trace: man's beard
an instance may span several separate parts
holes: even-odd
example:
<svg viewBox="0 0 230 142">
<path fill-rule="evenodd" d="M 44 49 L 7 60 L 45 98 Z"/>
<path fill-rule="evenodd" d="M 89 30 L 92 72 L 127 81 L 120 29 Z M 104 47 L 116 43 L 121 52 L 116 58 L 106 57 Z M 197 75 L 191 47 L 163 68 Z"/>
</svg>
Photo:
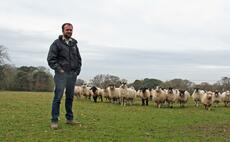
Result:
<svg viewBox="0 0 230 142">
<path fill-rule="evenodd" d="M 64 34 L 64 37 L 67 39 L 71 38 L 72 34 Z"/>
</svg>

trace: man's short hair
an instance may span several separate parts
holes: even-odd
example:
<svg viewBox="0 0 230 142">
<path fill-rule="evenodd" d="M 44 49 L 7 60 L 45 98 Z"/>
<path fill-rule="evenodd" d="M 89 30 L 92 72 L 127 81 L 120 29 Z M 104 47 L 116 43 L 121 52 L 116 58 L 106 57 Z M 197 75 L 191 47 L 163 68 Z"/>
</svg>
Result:
<svg viewBox="0 0 230 142">
<path fill-rule="evenodd" d="M 62 31 L 64 31 L 64 29 L 65 25 L 68 25 L 73 27 L 71 23 L 64 23 L 62 26 Z"/>
</svg>

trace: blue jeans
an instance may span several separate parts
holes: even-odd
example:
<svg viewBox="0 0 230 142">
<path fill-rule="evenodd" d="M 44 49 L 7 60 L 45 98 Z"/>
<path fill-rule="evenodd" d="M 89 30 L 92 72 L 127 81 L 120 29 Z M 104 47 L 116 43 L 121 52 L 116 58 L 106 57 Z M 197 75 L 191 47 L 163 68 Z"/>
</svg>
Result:
<svg viewBox="0 0 230 142">
<path fill-rule="evenodd" d="M 60 105 L 61 101 L 64 91 L 65 87 L 66 89 L 65 93 L 66 95 L 65 105 L 66 113 L 66 119 L 69 120 L 73 120 L 72 104 L 74 96 L 74 89 L 77 76 L 74 72 L 67 72 L 61 73 L 55 72 L 54 80 L 55 84 L 54 96 L 52 104 L 52 111 L 51 113 L 52 117 L 51 121 L 54 122 L 58 122 L 58 120 L 60 109 Z"/>
</svg>

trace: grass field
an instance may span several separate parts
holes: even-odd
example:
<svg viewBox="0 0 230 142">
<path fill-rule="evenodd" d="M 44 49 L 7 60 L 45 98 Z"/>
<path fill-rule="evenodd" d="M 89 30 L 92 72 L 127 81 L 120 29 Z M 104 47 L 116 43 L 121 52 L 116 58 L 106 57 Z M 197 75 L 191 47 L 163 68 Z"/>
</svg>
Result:
<svg viewBox="0 0 230 142">
<path fill-rule="evenodd" d="M 136 142 L 168 142 L 166 141 L 175 142 L 206 142 L 204 141 L 213 142 L 230 142 L 230 107 L 227 108 L 222 105 L 209 111 L 204 110 L 203 107 L 195 108 L 191 100 L 187 107 L 183 108 L 176 107 L 172 109 L 166 108 L 157 109 L 151 101 L 150 106 L 144 107 L 140 106 L 140 102 L 136 102 L 135 106 L 131 106 L 121 107 L 123 106 L 107 103 L 98 103 L 96 104 L 87 100 L 74 100 L 74 111 L 75 119 L 81 121 L 81 126 L 70 126 L 65 124 L 65 117 L 64 100 L 62 100 L 61 113 L 59 124 L 60 129 L 56 130 L 50 130 L 50 120 L 51 102 L 53 93 L 31 92 L 0 92 L 0 141 L 3 142 L 7 141 L 30 142 L 52 142 L 89 142 L 87 141 L 96 142 Z"/>
</svg>

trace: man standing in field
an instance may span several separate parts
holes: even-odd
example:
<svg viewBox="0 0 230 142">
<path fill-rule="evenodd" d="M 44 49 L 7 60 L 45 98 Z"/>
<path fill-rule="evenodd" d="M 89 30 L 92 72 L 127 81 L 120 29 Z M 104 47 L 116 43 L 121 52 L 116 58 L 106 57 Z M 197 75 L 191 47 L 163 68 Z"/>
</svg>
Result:
<svg viewBox="0 0 230 142">
<path fill-rule="evenodd" d="M 82 66 L 81 58 L 77 44 L 77 40 L 73 38 L 71 38 L 73 29 L 73 27 L 71 23 L 64 23 L 62 26 L 62 31 L 63 35 L 60 35 L 59 38 L 54 41 L 50 47 L 47 59 L 49 65 L 55 72 L 54 79 L 55 85 L 54 96 L 52 104 L 52 109 L 51 128 L 53 129 L 57 129 L 58 127 L 58 119 L 60 110 L 60 106 L 62 95 L 63 97 L 64 89 L 66 88 L 65 94 L 66 94 L 65 106 L 66 112 L 66 124 L 70 124 L 73 125 L 78 123 L 80 123 L 73 120 L 72 104 L 74 96 L 74 90 L 76 79 L 79 74 L 81 70 L 81 64 Z"/>
</svg>

